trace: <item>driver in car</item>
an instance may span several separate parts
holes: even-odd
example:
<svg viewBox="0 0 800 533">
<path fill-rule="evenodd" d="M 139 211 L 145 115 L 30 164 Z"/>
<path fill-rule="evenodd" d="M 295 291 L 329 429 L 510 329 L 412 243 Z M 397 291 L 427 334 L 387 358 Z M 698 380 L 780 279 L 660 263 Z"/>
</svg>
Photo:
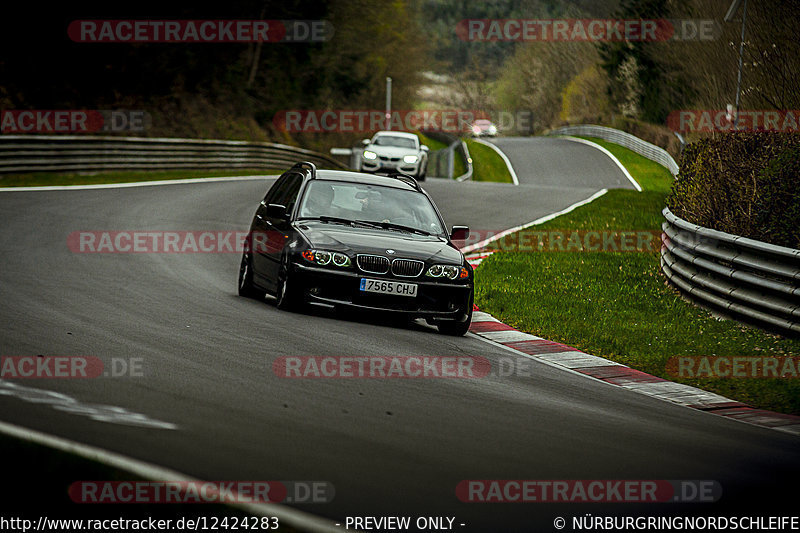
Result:
<svg viewBox="0 0 800 533">
<path fill-rule="evenodd" d="M 408 206 L 400 200 L 396 198 L 390 198 L 385 204 L 385 209 L 382 222 L 406 225 L 413 225 L 414 221 L 414 218 Z"/>
<path fill-rule="evenodd" d="M 338 209 L 332 205 L 335 193 L 331 185 L 318 182 L 315 186 L 305 205 L 305 212 L 310 216 L 337 216 Z"/>
</svg>

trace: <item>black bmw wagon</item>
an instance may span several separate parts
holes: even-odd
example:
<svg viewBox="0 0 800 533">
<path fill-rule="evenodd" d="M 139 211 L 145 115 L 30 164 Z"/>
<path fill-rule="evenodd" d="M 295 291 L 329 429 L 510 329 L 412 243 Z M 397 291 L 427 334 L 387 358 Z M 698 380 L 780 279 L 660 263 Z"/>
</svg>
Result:
<svg viewBox="0 0 800 533">
<path fill-rule="evenodd" d="M 384 176 L 345 171 L 319 170 L 311 163 L 303 162 L 295 165 L 275 182 L 257 208 L 240 265 L 238 289 L 240 295 L 260 299 L 267 294 L 275 295 L 278 309 L 297 310 L 308 304 L 338 310 L 386 311 L 403 314 L 410 318 L 422 318 L 445 334 L 464 335 L 469 329 L 473 310 L 474 271 L 452 240 L 465 240 L 470 230 L 464 226 L 454 226 L 450 233 L 433 201 L 412 177 L 401 174 Z"/>
</svg>

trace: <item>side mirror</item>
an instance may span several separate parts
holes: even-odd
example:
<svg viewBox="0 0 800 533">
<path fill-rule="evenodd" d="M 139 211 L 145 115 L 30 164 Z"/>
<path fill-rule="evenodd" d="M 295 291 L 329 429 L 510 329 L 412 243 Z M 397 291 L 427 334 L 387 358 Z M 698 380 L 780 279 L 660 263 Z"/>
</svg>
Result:
<svg viewBox="0 0 800 533">
<path fill-rule="evenodd" d="M 361 143 L 362 143 L 363 146 L 367 146 L 372 143 L 371 142 L 369 139 L 362 139 Z"/>
<path fill-rule="evenodd" d="M 421 150 L 425 152 L 429 152 L 429 147 L 426 145 L 421 145 Z"/>
<path fill-rule="evenodd" d="M 470 231 L 468 226 L 453 226 L 450 237 L 451 240 L 457 240 L 462 241 L 467 239 L 469 235 Z"/>
<path fill-rule="evenodd" d="M 286 212 L 286 208 L 284 205 L 276 204 L 268 204 L 266 212 L 268 218 L 285 218 L 287 213 Z"/>
</svg>

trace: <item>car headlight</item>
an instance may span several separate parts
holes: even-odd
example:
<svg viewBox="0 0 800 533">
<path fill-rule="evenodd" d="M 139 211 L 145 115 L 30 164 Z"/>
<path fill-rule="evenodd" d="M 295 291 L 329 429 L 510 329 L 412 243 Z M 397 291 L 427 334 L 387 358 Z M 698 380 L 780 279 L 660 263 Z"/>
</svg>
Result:
<svg viewBox="0 0 800 533">
<path fill-rule="evenodd" d="M 373 160 L 377 158 L 377 154 L 374 152 L 369 150 L 365 150 L 363 153 L 364 158 L 369 160 Z"/>
<path fill-rule="evenodd" d="M 497 132 L 497 128 L 493 125 L 492 124 L 489 128 L 489 133 L 492 134 L 496 134 Z"/>
<path fill-rule="evenodd" d="M 478 126 L 473 126 L 472 128 L 472 132 L 477 135 L 481 133 L 481 128 Z"/>
<path fill-rule="evenodd" d="M 417 162 L 418 158 L 418 156 L 414 155 L 407 155 L 403 157 L 403 159 L 404 163 L 409 164 L 413 164 Z"/>
<path fill-rule="evenodd" d="M 452 280 L 459 278 L 460 279 L 468 278 L 469 273 L 466 268 L 453 265 L 442 265 L 438 264 L 430 267 L 426 273 L 426 276 L 436 278 L 441 277 L 445 277 Z"/>
<path fill-rule="evenodd" d="M 302 257 L 309 262 L 319 265 L 325 266 L 331 264 L 343 268 L 349 267 L 352 264 L 350 258 L 345 254 L 337 252 L 333 252 L 322 250 L 309 249 L 302 252 Z"/>
</svg>

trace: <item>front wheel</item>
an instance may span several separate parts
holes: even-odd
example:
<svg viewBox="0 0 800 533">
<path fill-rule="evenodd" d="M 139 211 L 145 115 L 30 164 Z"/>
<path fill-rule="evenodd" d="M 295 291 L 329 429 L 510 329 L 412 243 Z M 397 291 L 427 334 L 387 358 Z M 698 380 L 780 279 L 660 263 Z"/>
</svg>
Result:
<svg viewBox="0 0 800 533">
<path fill-rule="evenodd" d="M 300 307 L 300 294 L 293 280 L 289 280 L 288 273 L 279 277 L 276 295 L 277 298 L 276 305 L 278 309 L 288 311 L 297 311 Z"/>
<path fill-rule="evenodd" d="M 455 321 L 442 321 L 437 323 L 439 333 L 452 336 L 464 336 L 469 330 L 473 312 L 473 297 L 471 296 L 468 302 L 468 308 L 467 317 L 463 322 Z"/>
<path fill-rule="evenodd" d="M 253 276 L 251 263 L 246 254 L 243 254 L 240 266 L 238 281 L 238 294 L 241 296 L 256 299 L 263 299 L 265 295 L 265 292 L 257 289 L 253 283 Z"/>
</svg>

